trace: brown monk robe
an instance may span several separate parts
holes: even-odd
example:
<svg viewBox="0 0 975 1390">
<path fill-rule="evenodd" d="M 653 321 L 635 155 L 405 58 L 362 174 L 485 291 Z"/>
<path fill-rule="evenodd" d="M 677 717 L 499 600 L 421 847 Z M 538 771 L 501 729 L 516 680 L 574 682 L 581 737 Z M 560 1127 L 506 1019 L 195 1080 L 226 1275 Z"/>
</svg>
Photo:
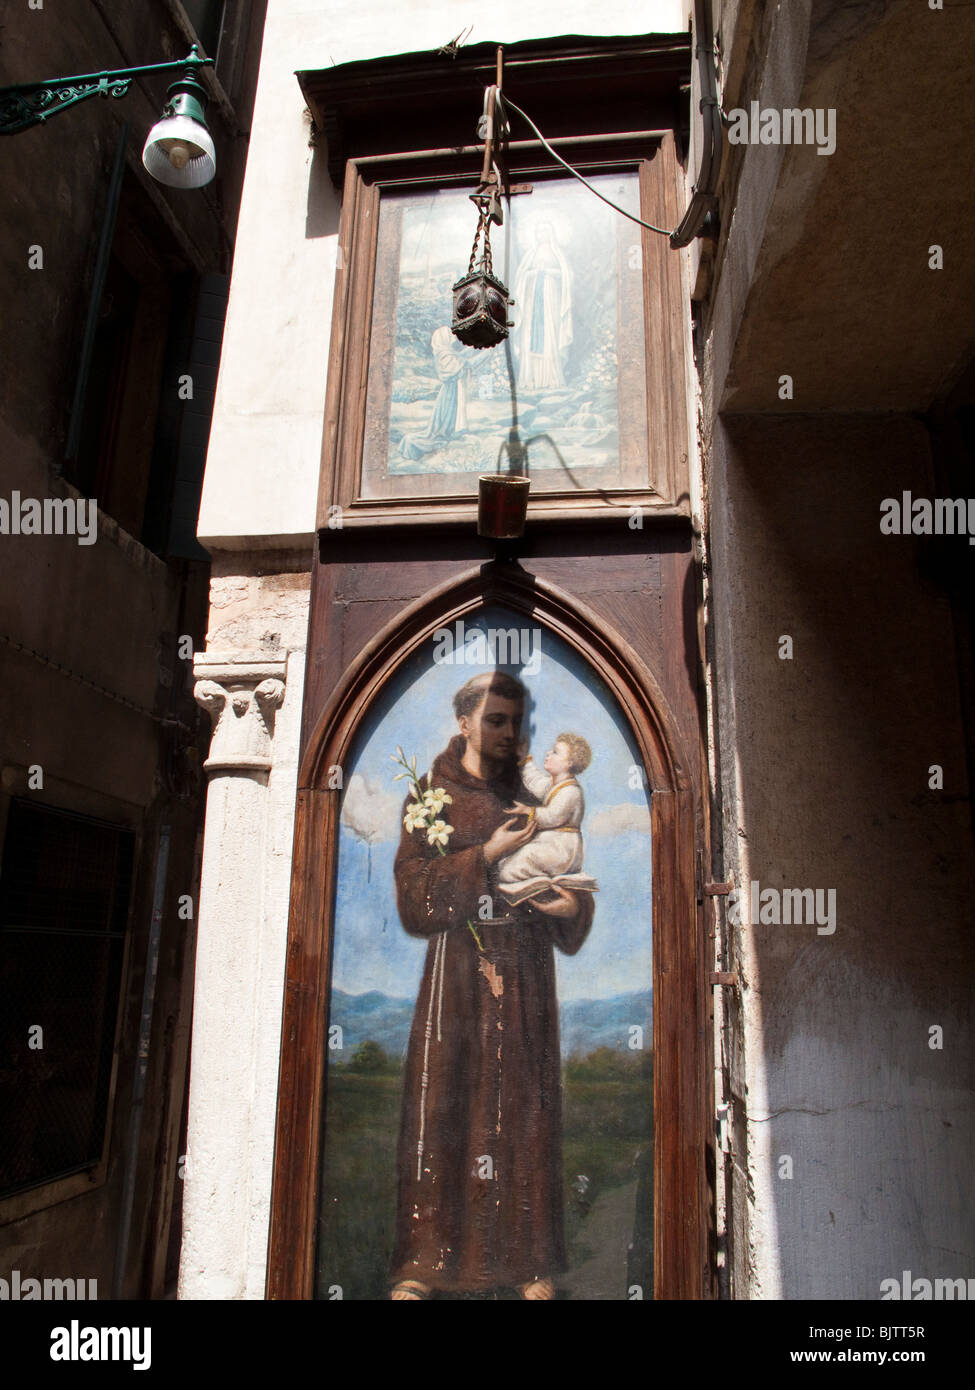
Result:
<svg viewBox="0 0 975 1390">
<path fill-rule="evenodd" d="M 509 909 L 494 892 L 495 869 L 486 866 L 483 844 L 503 822 L 518 785 L 516 765 L 507 764 L 493 781 L 480 780 L 462 766 L 465 738 L 456 735 L 432 766 L 432 787 L 445 789 L 453 799 L 440 814 L 454 829 L 443 857 L 421 830 L 403 831 L 395 865 L 398 909 L 407 932 L 430 938 L 407 1055 L 398 1161 L 398 1207 L 392 1281 L 413 1280 L 437 1290 L 470 1291 L 521 1286 L 564 1269 L 560 1051 L 553 945 L 572 955 L 582 946 L 593 920 L 592 895 L 579 895 L 575 916 L 555 917 L 527 904 Z M 482 896 L 492 894 L 499 924 L 479 920 Z"/>
</svg>

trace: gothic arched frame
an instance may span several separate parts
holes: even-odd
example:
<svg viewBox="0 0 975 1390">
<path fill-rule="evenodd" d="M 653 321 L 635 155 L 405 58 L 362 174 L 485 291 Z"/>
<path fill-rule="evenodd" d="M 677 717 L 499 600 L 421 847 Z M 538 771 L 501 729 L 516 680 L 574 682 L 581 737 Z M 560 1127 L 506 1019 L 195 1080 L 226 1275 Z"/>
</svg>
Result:
<svg viewBox="0 0 975 1390">
<path fill-rule="evenodd" d="M 656 1298 L 684 1299 L 708 1296 L 709 1198 L 705 1159 L 710 1140 L 707 1103 L 710 1060 L 704 916 L 696 890 L 695 794 L 676 722 L 655 677 L 634 649 L 583 603 L 513 564 L 489 563 L 457 575 L 410 604 L 364 646 L 337 684 L 315 724 L 299 769 L 266 1292 L 269 1298 L 311 1298 L 313 1293 L 323 1123 L 330 968 L 341 791 L 327 787 L 331 767 L 343 767 L 362 721 L 389 679 L 434 633 L 490 604 L 500 604 L 554 633 L 579 654 L 610 691 L 628 722 L 646 770 L 651 798 L 654 1037 L 654 1262 Z"/>
</svg>

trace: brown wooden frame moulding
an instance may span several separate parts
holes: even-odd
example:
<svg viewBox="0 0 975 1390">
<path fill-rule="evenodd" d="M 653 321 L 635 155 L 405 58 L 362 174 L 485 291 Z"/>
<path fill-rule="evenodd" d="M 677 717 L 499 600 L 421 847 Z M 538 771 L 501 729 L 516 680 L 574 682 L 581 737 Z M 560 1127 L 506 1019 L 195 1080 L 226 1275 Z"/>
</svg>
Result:
<svg viewBox="0 0 975 1390">
<path fill-rule="evenodd" d="M 696 752 L 682 747 L 677 724 L 656 681 L 635 650 L 591 610 L 555 586 L 529 575 L 517 565 L 493 563 L 467 570 L 412 603 L 366 644 L 347 670 L 319 715 L 299 771 L 266 1294 L 276 1300 L 314 1297 L 333 910 L 341 792 L 327 789 L 329 768 L 348 759 L 358 727 L 389 678 L 440 628 L 496 602 L 530 618 L 568 643 L 606 683 L 625 714 L 645 764 L 650 785 L 653 889 L 655 1296 L 664 1300 L 710 1297 L 708 1148 L 712 1141 L 708 1107 L 710 1054 L 705 916 L 696 889 L 696 824 L 700 819 L 691 774 Z"/>
<path fill-rule="evenodd" d="M 398 496 L 368 497 L 363 482 L 372 330 L 377 283 L 380 205 L 384 195 L 428 188 L 474 188 L 481 147 L 350 158 L 347 164 L 333 310 L 317 519 L 319 531 L 333 526 L 340 507 L 342 528 L 468 523 L 476 516 L 476 496 L 469 492 L 441 496 L 426 475 L 418 474 L 415 495 L 400 484 Z M 530 523 L 582 524 L 618 513 L 624 521 L 635 505 L 651 516 L 689 517 L 685 363 L 680 260 L 665 238 L 616 215 L 641 246 L 645 382 L 641 382 L 640 409 L 646 409 L 646 430 L 635 446 L 640 456 L 639 476 L 617 485 L 532 492 L 528 512 Z M 659 129 L 596 137 L 578 136 L 558 141 L 561 154 L 587 174 L 638 171 L 641 217 L 657 226 L 672 227 L 679 220 L 681 176 L 672 131 Z M 506 174 L 511 185 L 558 175 L 572 182 L 536 140 L 512 142 L 506 153 Z M 471 234 L 477 216 L 471 204 Z"/>
</svg>

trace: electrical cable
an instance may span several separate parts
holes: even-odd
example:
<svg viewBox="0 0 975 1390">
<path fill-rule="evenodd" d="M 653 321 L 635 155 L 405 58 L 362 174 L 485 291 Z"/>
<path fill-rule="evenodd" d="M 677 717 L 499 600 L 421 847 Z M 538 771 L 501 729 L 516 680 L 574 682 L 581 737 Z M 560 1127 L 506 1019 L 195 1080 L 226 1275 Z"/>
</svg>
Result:
<svg viewBox="0 0 975 1390">
<path fill-rule="evenodd" d="M 581 174 L 564 160 L 552 147 L 528 115 L 498 89 L 496 99 L 501 106 L 509 108 L 524 119 L 552 157 L 594 194 L 616 211 L 630 220 L 647 229 L 670 238 L 673 234 L 665 229 L 658 227 L 643 220 L 620 207 L 593 187 Z"/>
</svg>

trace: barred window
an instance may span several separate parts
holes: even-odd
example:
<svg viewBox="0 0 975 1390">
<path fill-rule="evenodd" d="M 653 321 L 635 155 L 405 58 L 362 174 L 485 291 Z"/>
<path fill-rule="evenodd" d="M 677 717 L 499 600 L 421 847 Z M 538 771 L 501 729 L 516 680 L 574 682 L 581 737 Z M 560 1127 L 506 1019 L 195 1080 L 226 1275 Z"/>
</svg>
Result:
<svg viewBox="0 0 975 1390">
<path fill-rule="evenodd" d="M 92 819 L 17 800 L 11 802 L 0 871 L 0 977 L 3 981 L 3 1007 L 0 1011 L 0 1090 L 5 1121 L 0 1128 L 0 1197 L 91 1168 L 102 1159 L 106 1142 L 134 844 L 132 832 Z"/>
</svg>

